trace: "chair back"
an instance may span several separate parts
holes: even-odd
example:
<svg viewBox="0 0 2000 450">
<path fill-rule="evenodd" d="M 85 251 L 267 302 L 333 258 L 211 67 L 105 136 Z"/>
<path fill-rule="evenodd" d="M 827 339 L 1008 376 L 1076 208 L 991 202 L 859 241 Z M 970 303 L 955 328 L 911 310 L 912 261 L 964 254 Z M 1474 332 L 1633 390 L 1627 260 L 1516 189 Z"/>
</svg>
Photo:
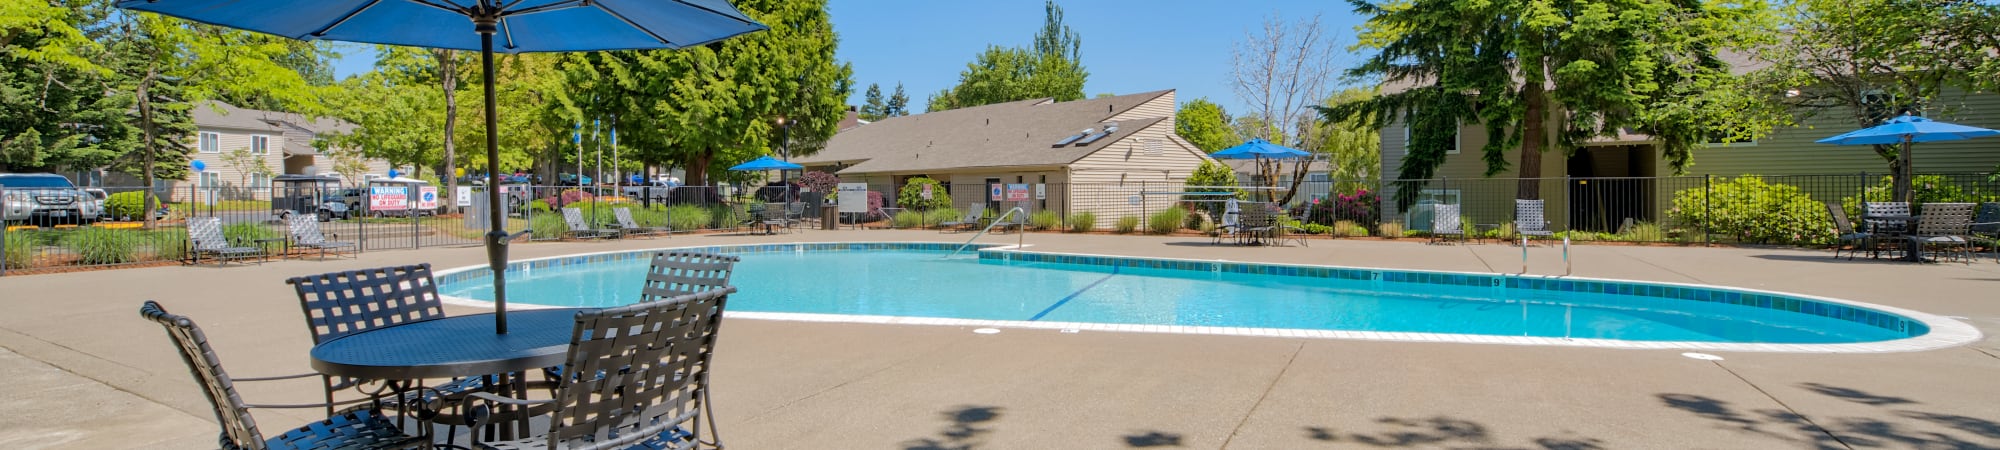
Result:
<svg viewBox="0 0 2000 450">
<path fill-rule="evenodd" d="M 964 222 L 974 222 L 980 220 L 983 216 L 985 207 L 985 203 L 971 203 L 965 216 L 959 221 Z"/>
<path fill-rule="evenodd" d="M 709 365 L 727 296 L 737 289 L 724 288 L 620 307 L 578 313 L 566 359 L 567 370 L 555 394 L 547 448 L 623 448 L 697 419 L 709 384 Z M 692 425 L 685 430 L 697 432 Z"/>
<path fill-rule="evenodd" d="M 326 243 L 326 239 L 319 227 L 319 222 L 316 214 L 292 214 L 288 220 L 289 229 L 294 242 L 303 245 L 320 245 Z"/>
<path fill-rule="evenodd" d="M 616 220 L 622 228 L 633 229 L 640 228 L 637 224 L 628 208 L 614 208 L 614 215 Z"/>
<path fill-rule="evenodd" d="M 580 209 L 572 207 L 566 207 L 562 209 L 562 214 L 568 229 L 575 231 L 587 230 L 591 228 L 585 223 Z"/>
<path fill-rule="evenodd" d="M 222 230 L 220 219 L 216 217 L 191 217 L 185 220 L 189 243 L 197 251 L 213 251 L 220 250 L 230 247 Z"/>
<path fill-rule="evenodd" d="M 428 263 L 413 265 L 354 270 L 290 278 L 285 281 L 295 289 L 315 344 L 368 330 L 412 322 L 443 318 L 445 313 Z"/>
<path fill-rule="evenodd" d="M 802 202 L 791 202 L 786 204 L 787 217 L 790 218 L 795 219 L 804 217 L 806 209 L 806 203 Z"/>
<path fill-rule="evenodd" d="M 1912 214 L 1911 205 L 1906 202 L 1865 202 L 1864 207 L 1864 222 L 1869 226 L 1871 231 L 1880 233 L 1897 234 L 1904 233 L 1908 226 L 1908 222 L 1899 220 L 1886 220 L 1868 219 L 1872 216 L 1908 216 Z"/>
<path fill-rule="evenodd" d="M 265 449 L 265 443 L 247 407 L 234 388 L 231 378 L 224 370 L 200 328 L 188 318 L 166 312 L 156 301 L 145 301 L 140 310 L 142 317 L 160 324 L 165 330 L 211 404 L 220 428 L 220 448 Z"/>
<path fill-rule="evenodd" d="M 1548 222 L 1545 216 L 1545 205 L 1544 200 L 1526 200 L 1516 199 L 1516 207 L 1515 226 L 1517 231 L 1526 232 L 1543 232 L 1548 231 Z"/>
<path fill-rule="evenodd" d="M 1268 204 L 1257 202 L 1244 202 L 1240 212 L 1239 225 L 1243 227 L 1254 228 L 1269 226 L 1272 219 L 1272 212 Z"/>
<path fill-rule="evenodd" d="M 741 260 L 736 256 L 680 250 L 654 252 L 641 297 L 642 302 L 658 301 L 688 294 L 704 292 L 727 287 L 735 263 Z"/>
<path fill-rule="evenodd" d="M 2000 203 L 1981 203 L 1978 207 L 1970 231 L 1975 234 L 1992 235 L 2000 235 Z"/>
<path fill-rule="evenodd" d="M 1845 236 L 1854 233 L 1855 231 L 1844 210 L 1840 204 L 1835 202 L 1827 202 L 1825 205 L 1836 227 L 1836 231 L 1838 235 Z"/>
<path fill-rule="evenodd" d="M 1921 235 L 1934 236 L 1962 235 L 1967 233 L 1973 218 L 1974 203 L 1936 203 L 1922 204 L 1922 215 L 1919 219 L 1917 232 Z"/>
<path fill-rule="evenodd" d="M 1463 234 L 1463 227 L 1460 212 L 1460 205 L 1452 204 L 1438 204 L 1433 206 L 1433 219 L 1431 233 L 1436 234 Z"/>
</svg>

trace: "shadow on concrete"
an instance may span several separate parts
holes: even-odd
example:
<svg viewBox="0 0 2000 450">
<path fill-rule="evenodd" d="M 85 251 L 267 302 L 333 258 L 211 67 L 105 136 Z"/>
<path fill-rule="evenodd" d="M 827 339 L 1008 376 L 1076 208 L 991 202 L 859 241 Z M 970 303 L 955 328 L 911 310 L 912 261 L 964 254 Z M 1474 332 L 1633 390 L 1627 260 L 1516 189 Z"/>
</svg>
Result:
<svg viewBox="0 0 2000 450">
<path fill-rule="evenodd" d="M 1467 420 L 1443 416 L 1424 418 L 1381 417 L 1375 420 L 1384 430 L 1361 433 L 1342 434 L 1334 430 L 1322 427 L 1305 427 L 1306 437 L 1317 441 L 1339 443 L 1341 447 L 1414 448 L 1541 449 L 1546 450 L 1597 450 L 1608 448 L 1600 440 L 1589 438 L 1568 438 L 1544 437 L 1533 439 L 1531 446 L 1505 445 L 1497 443 L 1485 425 Z"/>
<path fill-rule="evenodd" d="M 902 444 L 906 450 L 968 450 L 978 448 L 983 444 L 983 435 L 992 431 L 992 428 L 981 428 L 1000 417 L 1002 408 L 990 406 L 975 406 L 963 405 L 941 413 L 949 423 L 937 436 L 913 439 Z"/>
<path fill-rule="evenodd" d="M 1815 393 L 1885 409 L 1884 414 L 1871 414 L 1865 417 L 1843 416 L 1814 416 L 1811 420 L 1785 409 L 1775 408 L 1738 410 L 1725 401 L 1691 394 L 1657 394 L 1667 406 L 1686 411 L 1724 424 L 1728 427 L 1817 449 L 1841 449 L 1883 447 L 1937 449 L 2000 449 L 2000 422 L 1974 417 L 1891 408 L 1891 406 L 1916 405 L 1920 402 L 1901 397 L 1882 395 L 1850 388 L 1803 382 L 1802 387 Z M 1947 431 L 1940 431 L 1930 426 L 1941 427 Z"/>
<path fill-rule="evenodd" d="M 1171 246 L 1194 247 L 1254 247 L 1247 245 L 1238 245 L 1233 243 L 1229 238 L 1225 238 L 1224 242 L 1218 243 L 1212 243 L 1209 241 L 1176 241 L 1162 243 L 1165 245 Z"/>
<path fill-rule="evenodd" d="M 1179 434 L 1163 432 L 1155 430 L 1149 430 L 1145 432 L 1124 436 L 1123 440 L 1128 447 L 1138 448 L 1157 447 L 1181 447 L 1183 436 Z"/>
<path fill-rule="evenodd" d="M 1844 257 L 1834 259 L 1830 254 L 1822 255 L 1774 254 L 1765 254 L 1763 255 L 1751 255 L 1755 258 L 1777 261 L 1806 262 L 1863 265 L 1873 264 L 1877 265 L 1912 264 L 1910 261 L 1885 257 L 1877 259 L 1857 257 L 1851 260 Z"/>
</svg>

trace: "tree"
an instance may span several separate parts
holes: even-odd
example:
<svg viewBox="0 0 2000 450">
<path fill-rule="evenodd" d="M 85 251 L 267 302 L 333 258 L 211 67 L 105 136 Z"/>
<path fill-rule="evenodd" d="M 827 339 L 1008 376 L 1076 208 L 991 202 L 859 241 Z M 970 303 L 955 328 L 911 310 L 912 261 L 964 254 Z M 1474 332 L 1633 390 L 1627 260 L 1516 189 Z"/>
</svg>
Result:
<svg viewBox="0 0 2000 450">
<path fill-rule="evenodd" d="M 863 105 L 859 109 L 859 116 L 862 120 L 875 121 L 880 120 L 887 116 L 886 108 L 879 85 L 871 83 L 865 92 Z"/>
<path fill-rule="evenodd" d="M 347 180 L 358 181 L 363 180 L 369 169 L 366 157 L 361 151 L 353 149 L 333 147 L 328 146 L 322 141 L 314 143 L 321 154 L 327 156 L 331 164 L 331 171 L 340 175 Z"/>
<path fill-rule="evenodd" d="M 901 82 L 898 82 L 885 107 L 885 117 L 899 117 L 909 115 L 908 106 L 909 99 Z"/>
<path fill-rule="evenodd" d="M 1519 151 L 1517 199 L 1540 198 L 1541 154 L 1553 146 L 1572 151 L 1590 139 L 1629 130 L 1651 135 L 1663 156 L 1679 171 L 1691 161 L 1691 151 L 1716 132 L 1765 133 L 1774 119 L 1748 98 L 1715 52 L 1722 47 L 1768 39 L 1767 16 L 1759 5 L 1710 6 L 1660 0 L 1583 0 L 1555 4 L 1517 0 L 1465 4 L 1449 0 L 1371 3 L 1365 0 L 1349 0 L 1366 17 L 1360 46 L 1381 50 L 1348 73 L 1352 76 L 1410 85 L 1408 89 L 1321 111 L 1324 119 L 1341 120 L 1357 117 L 1376 128 L 1398 121 L 1411 129 L 1409 152 L 1398 172 L 1403 180 L 1429 179 L 1461 125 L 1481 124 L 1490 138 L 1482 150 L 1488 177 L 1508 169 L 1505 151 Z M 1417 189 L 1407 188 L 1398 192 L 1399 204 L 1413 203 Z"/>
<path fill-rule="evenodd" d="M 1343 184 L 1336 190 L 1344 192 L 1363 186 L 1372 185 L 1380 176 L 1380 140 L 1378 131 L 1359 120 L 1322 121 L 1309 119 L 1300 123 L 1305 128 L 1298 132 L 1309 147 L 1302 149 L 1317 154 L 1326 155 L 1329 179 Z M 1334 93 L 1322 102 L 1322 106 L 1331 108 L 1342 105 L 1365 101 L 1377 94 L 1375 88 L 1348 88 Z"/>
<path fill-rule="evenodd" d="M 960 75 L 959 84 L 930 96 L 927 111 L 936 111 L 1045 97 L 1060 101 L 1084 99 L 1084 86 L 1089 73 L 1081 63 L 1079 35 L 1063 22 L 1063 10 L 1051 0 L 1045 2 L 1045 22 L 1037 33 L 1030 48 L 1005 48 L 991 45 L 977 56 Z"/>
<path fill-rule="evenodd" d="M 1252 126 L 1237 130 L 1242 137 L 1263 139 L 1276 144 L 1306 147 L 1313 146 L 1298 141 L 1293 124 L 1309 119 L 1310 107 L 1324 97 L 1327 83 L 1335 75 L 1334 36 L 1324 28 L 1318 14 L 1289 24 L 1274 15 L 1265 21 L 1259 33 L 1247 36 L 1232 49 L 1232 87 L 1238 98 L 1249 105 Z M 1274 191 L 1264 191 L 1267 198 L 1283 203 L 1290 201 L 1310 166 L 1310 158 L 1294 159 L 1291 170 L 1293 183 L 1280 199 Z M 1259 160 L 1258 171 L 1266 186 L 1275 187 L 1282 166 L 1274 160 Z"/>
<path fill-rule="evenodd" d="M 1177 135 L 1188 141 L 1205 153 L 1211 153 L 1242 143 L 1231 123 L 1231 118 L 1221 106 L 1209 101 L 1205 98 L 1198 98 L 1182 104 L 1175 115 L 1175 130 Z"/>
<path fill-rule="evenodd" d="M 1960 87 L 1970 91 L 1998 87 L 1992 77 L 1973 76 L 1994 65 L 1990 56 L 1996 49 L 1993 34 L 1999 6 L 1960 0 L 1862 0 L 1854 1 L 1800 0 L 1787 6 L 1784 25 L 1791 30 L 1790 38 L 1765 44 L 1757 54 L 1773 66 L 1758 73 L 1766 91 L 1773 93 L 1778 101 L 1794 106 L 1801 116 L 1845 112 L 1857 127 L 1870 127 L 1901 114 L 1925 115 L 1944 112 L 1940 101 L 1946 87 Z M 1893 196 L 1897 201 L 1912 201 L 1913 166 L 1908 146 L 1874 145 L 1872 150 L 1887 162 L 1894 181 Z"/>
<path fill-rule="evenodd" d="M 10 171 L 90 170 L 102 167 L 133 144 L 126 112 L 131 108 L 129 95 L 122 95 L 104 86 L 110 71 L 99 61 L 105 58 L 105 47 L 97 41 L 107 32 L 100 24 L 108 14 L 108 5 L 88 2 L 74 5 L 54 4 L 46 2 L 8 2 L 0 5 L 0 167 Z"/>
</svg>

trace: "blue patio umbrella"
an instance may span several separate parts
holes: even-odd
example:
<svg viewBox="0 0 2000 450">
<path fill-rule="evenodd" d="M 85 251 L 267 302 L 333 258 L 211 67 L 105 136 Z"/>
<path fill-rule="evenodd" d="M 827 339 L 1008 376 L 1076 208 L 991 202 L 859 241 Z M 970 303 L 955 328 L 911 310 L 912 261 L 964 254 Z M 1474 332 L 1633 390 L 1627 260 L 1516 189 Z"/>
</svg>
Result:
<svg viewBox="0 0 2000 450">
<path fill-rule="evenodd" d="M 1260 158 L 1283 159 L 1307 157 L 1311 154 L 1297 149 L 1271 143 L 1262 139 L 1251 139 L 1245 143 L 1212 153 L 1211 157 L 1221 159 L 1253 159 Z"/>
<path fill-rule="evenodd" d="M 325 40 L 481 51 L 484 86 L 485 129 L 496 130 L 493 54 L 496 34 L 501 40 L 500 51 L 508 53 L 656 49 L 672 49 L 707 44 L 739 35 L 769 29 L 722 0 L 119 0 L 119 8 L 158 13 L 204 23 L 310 41 Z M 496 333 L 507 333 L 504 281 L 508 235 L 502 228 L 503 215 L 498 207 L 491 207 L 489 218 L 491 230 L 486 236 L 496 307 Z M 487 173 L 498 173 L 497 133 L 486 133 Z M 499 189 L 488 189 L 488 205 L 502 205 Z"/>
<path fill-rule="evenodd" d="M 778 160 L 766 155 L 732 167 L 728 170 L 735 171 L 789 170 L 803 169 L 803 166 L 796 164 Z"/>
<path fill-rule="evenodd" d="M 1909 181 L 1909 175 L 1914 172 L 1912 155 L 1914 143 L 1960 140 L 1981 137 L 2000 135 L 2000 130 L 1995 130 L 1936 121 L 1914 115 L 1904 115 L 1889 120 L 1883 124 L 1850 132 L 1815 141 L 1819 143 L 1842 145 L 1900 145 L 1899 152 L 1902 158 L 1901 175 L 1904 184 Z M 1906 197 L 1897 201 L 1909 201 Z"/>
</svg>

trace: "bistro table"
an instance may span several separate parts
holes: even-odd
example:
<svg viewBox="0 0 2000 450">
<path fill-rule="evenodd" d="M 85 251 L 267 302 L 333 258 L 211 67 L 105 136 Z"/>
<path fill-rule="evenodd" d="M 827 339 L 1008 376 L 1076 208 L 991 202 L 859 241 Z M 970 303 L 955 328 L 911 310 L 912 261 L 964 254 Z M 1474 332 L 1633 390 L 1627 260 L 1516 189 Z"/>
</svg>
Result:
<svg viewBox="0 0 2000 450">
<path fill-rule="evenodd" d="M 565 308 L 509 311 L 509 334 L 495 334 L 493 313 L 464 315 L 410 323 L 366 331 L 326 341 L 314 346 L 310 351 L 312 368 L 322 374 L 363 379 L 396 381 L 515 374 L 564 364 L 577 313 L 588 309 Z M 524 385 L 517 380 L 509 384 L 524 392 Z"/>
<path fill-rule="evenodd" d="M 1863 215 L 1864 224 L 1871 221 L 1904 222 L 1903 233 L 1900 237 L 1906 244 L 1905 256 L 1901 259 L 1913 262 L 1924 262 L 1922 255 L 1923 243 L 1915 238 L 1915 225 L 1921 218 L 1917 215 Z M 1877 238 L 1881 237 L 1881 232 L 1877 230 L 1875 226 L 1870 225 L 1870 232 L 1876 234 Z"/>
</svg>

